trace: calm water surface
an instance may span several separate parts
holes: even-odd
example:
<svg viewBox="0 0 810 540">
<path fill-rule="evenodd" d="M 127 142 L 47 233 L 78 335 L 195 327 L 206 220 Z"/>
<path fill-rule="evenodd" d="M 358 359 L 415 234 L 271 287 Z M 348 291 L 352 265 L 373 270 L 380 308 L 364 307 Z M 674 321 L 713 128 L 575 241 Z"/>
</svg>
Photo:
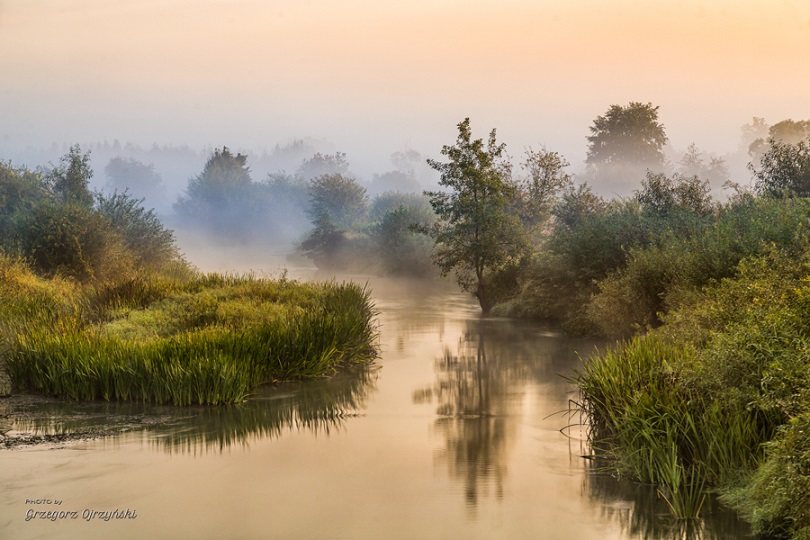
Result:
<svg viewBox="0 0 810 540">
<path fill-rule="evenodd" d="M 379 281 L 371 283 L 379 310 L 381 358 L 372 366 L 340 375 L 333 379 L 266 389 L 243 405 L 217 408 L 176 408 L 117 404 L 69 404 L 37 399 L 0 400 L 0 427 L 13 433 L 58 434 L 79 440 L 0 451 L 0 538 L 347 538 L 528 538 L 569 539 L 650 538 L 740 538 L 746 531 L 734 517 L 718 512 L 692 532 L 670 522 L 655 491 L 590 473 L 578 417 L 567 414 L 576 394 L 565 378 L 594 347 L 592 342 L 571 340 L 531 324 L 480 317 L 478 309 L 466 296 L 450 291 Z M 77 512 L 77 519 L 25 520 L 30 510 Z M 104 521 L 102 513 L 117 510 L 135 518 Z M 103 428 L 107 436 L 85 441 L 80 436 Z M 41 500 L 62 501 L 61 505 L 31 502 Z"/>
</svg>

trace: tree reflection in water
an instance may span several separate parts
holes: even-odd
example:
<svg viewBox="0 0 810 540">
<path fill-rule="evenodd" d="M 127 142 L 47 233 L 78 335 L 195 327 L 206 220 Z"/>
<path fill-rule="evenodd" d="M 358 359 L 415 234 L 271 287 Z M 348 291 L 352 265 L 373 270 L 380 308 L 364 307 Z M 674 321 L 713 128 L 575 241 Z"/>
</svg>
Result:
<svg viewBox="0 0 810 540">
<path fill-rule="evenodd" d="M 516 383 L 526 380 L 531 374 L 525 359 L 512 353 L 519 349 L 496 321 L 471 321 L 460 337 L 456 353 L 447 348 L 435 364 L 437 382 L 431 387 L 421 389 L 414 393 L 414 402 L 436 400 L 438 418 L 433 426 L 444 439 L 444 447 L 436 453 L 437 462 L 445 463 L 452 478 L 463 482 L 466 504 L 474 511 L 481 495 L 488 495 L 492 489 L 497 500 L 502 498 L 504 480 L 506 476 L 509 447 L 514 438 L 525 386 Z"/>
</svg>

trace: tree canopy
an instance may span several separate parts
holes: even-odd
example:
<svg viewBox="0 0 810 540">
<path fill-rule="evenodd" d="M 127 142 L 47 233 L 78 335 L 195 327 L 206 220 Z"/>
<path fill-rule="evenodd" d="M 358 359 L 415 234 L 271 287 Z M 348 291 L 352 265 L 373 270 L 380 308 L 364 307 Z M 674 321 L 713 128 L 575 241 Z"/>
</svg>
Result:
<svg viewBox="0 0 810 540">
<path fill-rule="evenodd" d="M 497 301 L 504 286 L 508 286 L 508 275 L 519 263 L 525 253 L 526 239 L 519 218 L 510 210 L 516 187 L 510 182 L 510 166 L 504 156 L 505 144 L 498 144 L 494 128 L 486 144 L 482 139 L 472 139 L 469 117 L 458 124 L 458 137 L 455 145 L 443 147 L 441 153 L 450 160 L 445 163 L 428 159 L 428 164 L 441 174 L 440 184 L 450 191 L 426 192 L 438 219 L 429 231 L 436 243 L 432 257 L 444 276 L 454 270 L 459 287 L 477 297 L 484 313 L 488 313 Z"/>
<path fill-rule="evenodd" d="M 626 164 L 652 168 L 660 167 L 664 162 L 663 148 L 668 141 L 664 126 L 658 120 L 658 106 L 654 106 L 650 103 L 631 102 L 626 106 L 612 105 L 605 114 L 597 117 L 590 129 L 591 135 L 587 137 L 589 144 L 586 163 L 593 166 Z"/>
</svg>

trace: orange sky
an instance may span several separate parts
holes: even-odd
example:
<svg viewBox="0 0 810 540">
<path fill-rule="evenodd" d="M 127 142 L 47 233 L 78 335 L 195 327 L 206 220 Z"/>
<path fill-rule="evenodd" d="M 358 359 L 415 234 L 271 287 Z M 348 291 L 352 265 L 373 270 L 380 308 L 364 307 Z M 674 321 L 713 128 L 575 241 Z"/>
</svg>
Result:
<svg viewBox="0 0 810 540">
<path fill-rule="evenodd" d="M 300 136 L 326 137 L 351 154 L 387 155 L 408 145 L 430 155 L 455 139 L 455 124 L 468 115 L 480 136 L 494 126 L 515 155 L 526 145 L 544 144 L 579 164 L 584 157 L 589 124 L 613 103 L 650 102 L 660 106 L 660 117 L 677 149 L 694 141 L 707 150 L 720 152 L 734 149 L 741 125 L 759 115 L 770 121 L 810 118 L 810 4 L 805 0 L 614 0 L 610 1 L 432 0 L 0 0 L 0 154 L 5 146 L 112 140 L 258 148 Z"/>
</svg>

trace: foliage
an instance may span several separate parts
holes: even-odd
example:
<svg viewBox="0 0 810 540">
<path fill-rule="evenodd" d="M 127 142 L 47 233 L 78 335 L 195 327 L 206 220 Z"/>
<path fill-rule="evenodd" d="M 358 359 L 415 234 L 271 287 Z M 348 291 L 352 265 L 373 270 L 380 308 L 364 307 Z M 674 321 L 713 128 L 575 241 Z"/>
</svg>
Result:
<svg viewBox="0 0 810 540">
<path fill-rule="evenodd" d="M 89 152 L 82 152 L 80 146 L 77 144 L 70 147 L 69 152 L 61 158 L 59 165 L 53 167 L 47 172 L 46 176 L 54 193 L 66 203 L 73 203 L 89 207 L 93 205 L 93 196 L 89 188 L 89 181 L 93 174 L 90 164 L 90 157 Z"/>
<path fill-rule="evenodd" d="M 333 175 L 350 176 L 349 164 L 346 158 L 346 154 L 342 152 L 337 152 L 334 154 L 323 154 L 319 152 L 314 154 L 310 159 L 303 160 L 297 171 L 297 175 L 306 180 L 311 180 L 324 175 Z"/>
<path fill-rule="evenodd" d="M 38 202 L 46 199 L 51 196 L 48 184 L 41 174 L 35 173 L 23 168 L 14 168 L 11 163 L 0 162 L 0 246 L 7 251 L 15 251 L 17 247 L 17 233 L 15 222 L 31 211 Z"/>
<path fill-rule="evenodd" d="M 432 224 L 435 217 L 431 209 L 420 205 L 409 205 L 401 204 L 394 209 L 384 213 L 382 218 L 373 229 L 373 238 L 377 246 L 377 251 L 382 269 L 387 274 L 414 277 L 424 277 L 432 274 L 432 267 L 431 252 L 433 245 L 429 238 L 414 229 L 421 228 L 429 228 Z"/>
<path fill-rule="evenodd" d="M 559 153 L 544 149 L 536 150 L 530 148 L 525 152 L 525 156 L 521 166 L 527 173 L 526 177 L 518 180 L 516 187 L 516 201 L 517 211 L 525 227 L 531 230 L 535 229 L 545 223 L 549 216 L 553 205 L 560 194 L 565 192 L 573 187 L 573 181 L 571 176 L 563 170 L 570 165 Z"/>
<path fill-rule="evenodd" d="M 247 164 L 247 156 L 242 154 L 233 154 L 226 146 L 222 150 L 216 149 L 209 158 L 202 172 L 196 177 L 189 180 L 185 196 L 178 199 L 175 209 L 183 219 L 197 225 L 201 225 L 216 234 L 230 238 L 244 235 L 252 226 L 259 211 L 259 204 Z"/>
<path fill-rule="evenodd" d="M 708 164 L 704 159 L 703 154 L 694 143 L 691 143 L 682 157 L 679 161 L 678 173 L 684 177 L 695 177 L 716 184 L 721 184 L 729 180 L 729 172 L 725 160 L 721 158 L 710 156 Z"/>
<path fill-rule="evenodd" d="M 9 331 L 6 358 L 9 373 L 16 387 L 71 399 L 136 400 L 179 405 L 232 403 L 240 401 L 258 385 L 281 380 L 318 377 L 331 373 L 344 364 L 369 361 L 376 355 L 374 313 L 368 291 L 353 284 L 300 284 L 286 280 L 272 281 L 243 277 L 209 275 L 187 280 L 131 283 L 128 287 L 84 297 L 79 295 L 71 302 L 81 302 L 86 307 L 60 313 L 73 320 L 54 326 L 55 317 L 41 321 L 38 309 L 17 311 L 26 332 Z M 24 305 L 23 290 L 3 284 L 0 291 L 18 305 Z"/>
<path fill-rule="evenodd" d="M 60 275 L 74 278 L 80 281 L 99 281 L 120 279 L 134 271 L 133 254 L 127 250 L 122 237 L 113 230 L 110 221 L 101 214 L 72 199 L 67 202 L 43 201 L 15 222 L 20 253 L 27 257 L 36 271 L 47 276 Z"/>
<path fill-rule="evenodd" d="M 309 215 L 313 222 L 326 219 L 338 229 L 344 231 L 355 230 L 364 220 L 368 211 L 368 202 L 365 190 L 351 177 L 338 173 L 321 175 L 311 180 L 309 186 L 310 200 Z"/>
<path fill-rule="evenodd" d="M 154 210 L 147 210 L 142 206 L 143 200 L 138 200 L 124 192 L 110 195 L 96 194 L 96 206 L 98 213 L 107 219 L 113 230 L 121 236 L 126 247 L 134 256 L 136 265 L 145 269 L 158 270 L 175 261 L 179 258 L 179 254 L 172 231 L 166 229 L 156 216 Z"/>
<path fill-rule="evenodd" d="M 508 211 L 515 190 L 509 179 L 509 167 L 503 157 L 505 145 L 497 143 L 495 129 L 491 132 L 486 147 L 481 139 L 472 140 L 469 117 L 458 125 L 459 134 L 455 146 L 444 146 L 441 153 L 450 159 L 446 164 L 431 159 L 427 162 L 441 174 L 440 184 L 450 192 L 426 192 L 438 219 L 429 232 L 436 243 L 432 257 L 444 276 L 454 270 L 459 286 L 477 297 L 484 313 L 488 312 L 502 296 L 503 289 L 509 289 L 508 283 L 515 267 L 520 264 L 526 253 L 526 239 L 518 217 Z"/>
<path fill-rule="evenodd" d="M 761 158 L 759 170 L 750 164 L 751 170 L 755 176 L 757 192 L 764 195 L 778 196 L 787 193 L 802 197 L 810 197 L 810 138 L 793 144 L 780 141 L 776 139 L 770 139 L 768 149 Z"/>
<path fill-rule="evenodd" d="M 136 159 L 117 156 L 110 159 L 104 170 L 107 180 L 107 188 L 115 192 L 122 192 L 127 191 L 137 197 L 152 200 L 165 195 L 165 187 L 160 174 L 156 172 L 153 164 L 145 164 Z"/>
<path fill-rule="evenodd" d="M 595 452 L 611 460 L 612 466 L 634 477 L 663 484 L 667 495 L 667 475 L 658 469 L 675 455 L 691 478 L 722 493 L 724 499 L 752 522 L 758 534 L 789 536 L 807 534 L 810 523 L 806 456 L 810 454 L 810 440 L 805 436 L 810 400 L 810 288 L 810 263 L 805 236 L 797 235 L 794 245 L 764 248 L 762 253 L 741 261 L 732 276 L 707 284 L 697 296 L 666 314 L 663 327 L 588 361 L 578 379 L 585 409 L 591 416 Z M 794 200 L 784 199 L 782 205 L 794 205 Z M 765 199 L 762 203 L 769 207 L 774 201 Z"/>
<path fill-rule="evenodd" d="M 663 147 L 668 142 L 664 127 L 658 120 L 658 107 L 649 103 L 631 102 L 626 106 L 612 105 L 605 114 L 597 117 L 590 129 L 591 135 L 587 137 L 589 145 L 586 161 L 587 165 L 598 166 L 616 164 L 625 162 L 651 168 L 660 167 L 664 161 Z"/>
</svg>

